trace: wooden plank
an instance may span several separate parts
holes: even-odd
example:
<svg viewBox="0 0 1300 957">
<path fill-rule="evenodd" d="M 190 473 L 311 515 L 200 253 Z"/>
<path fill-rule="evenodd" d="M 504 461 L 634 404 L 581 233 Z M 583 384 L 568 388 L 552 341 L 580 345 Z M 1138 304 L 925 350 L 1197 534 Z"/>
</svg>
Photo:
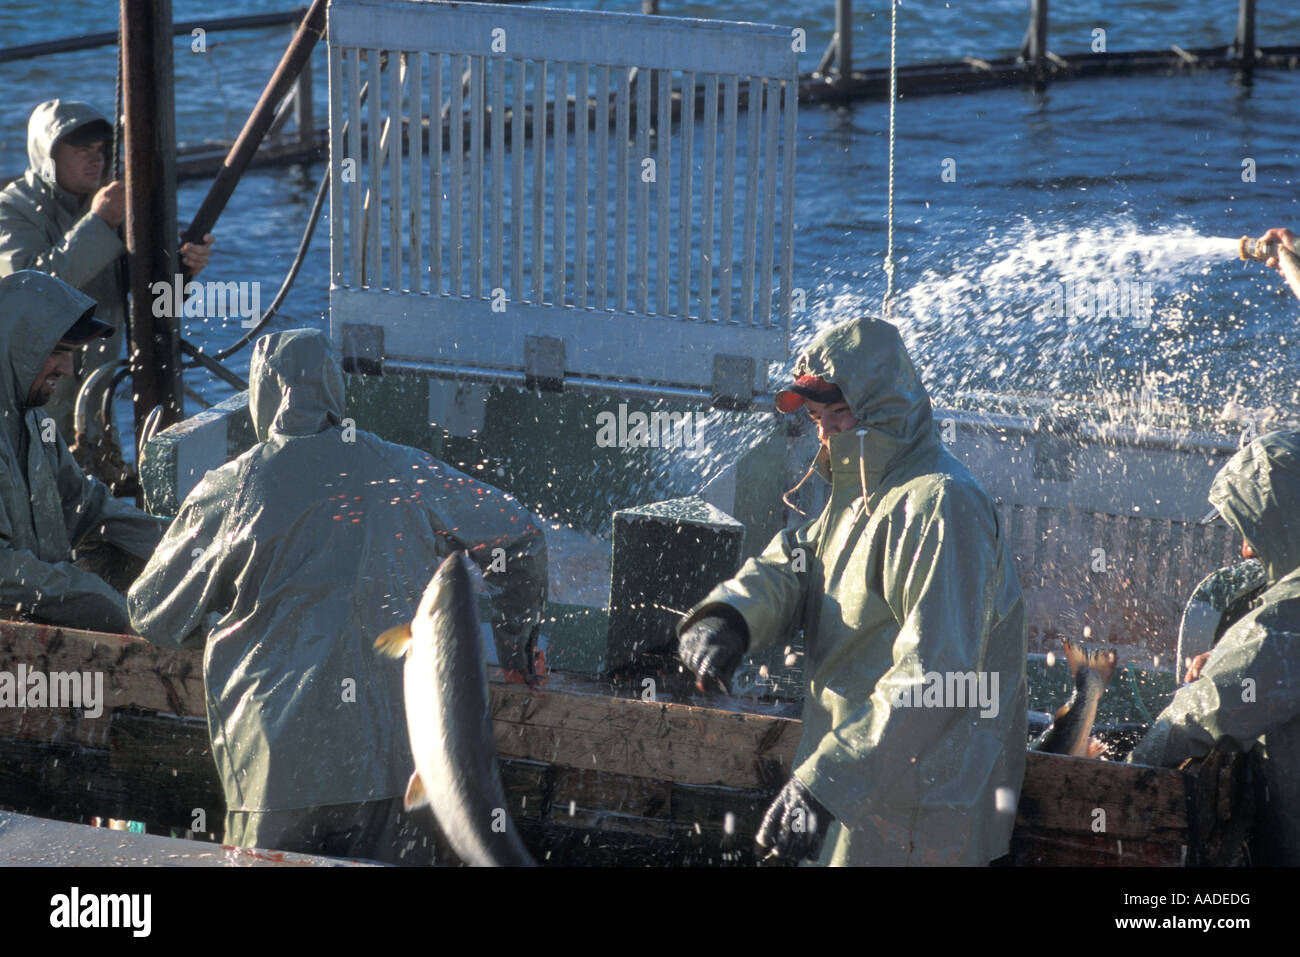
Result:
<svg viewBox="0 0 1300 957">
<path fill-rule="evenodd" d="M 1163 842 L 1119 839 L 1107 834 L 1089 834 L 1026 830 L 1018 828 L 1012 837 L 1011 862 L 1016 866 L 1182 866 L 1186 858 L 1186 846 Z"/>
<path fill-rule="evenodd" d="M 17 707 L 0 708 L 0 737 L 41 742 L 59 742 L 67 745 L 102 749 L 108 746 L 110 711 L 105 711 L 100 718 L 87 718 L 82 708 Z"/>
<path fill-rule="evenodd" d="M 1017 816 L 1017 827 L 1041 831 L 1058 831 L 1082 835 L 1093 833 L 1094 826 L 1104 826 L 1103 835 L 1109 838 L 1157 840 L 1180 845 L 1188 842 L 1188 813 L 1182 773 L 1173 770 L 1090 760 L 1030 751 Z"/>
<path fill-rule="evenodd" d="M 501 755 L 536 759 L 557 765 L 640 776 L 690 784 L 719 785 L 747 788 L 767 786 L 790 768 L 799 736 L 799 722 L 788 718 L 605 696 L 536 692 L 519 685 L 492 684 L 492 713 Z"/>
<path fill-rule="evenodd" d="M 100 633 L 25 622 L 0 621 L 0 670 L 16 673 L 19 664 L 48 673 L 55 671 L 103 672 L 104 676 L 104 714 L 121 707 L 132 707 L 184 716 L 202 716 L 206 714 L 203 682 L 202 651 L 174 650 L 156 646 L 136 637 Z"/>
<path fill-rule="evenodd" d="M 518 823 L 537 823 L 543 820 L 551 801 L 553 769 L 545 763 L 525 760 L 501 760 L 499 764 L 502 782 L 512 819 Z"/>
<path fill-rule="evenodd" d="M 554 772 L 554 788 L 549 820 L 570 827 L 586 827 L 604 831 L 641 834 L 659 839 L 668 839 L 671 834 L 670 804 L 671 786 L 665 781 L 577 768 L 555 767 Z"/>
<path fill-rule="evenodd" d="M 719 701 L 715 707 L 615 697 L 600 682 L 555 672 L 542 690 L 491 680 L 492 713 L 512 815 L 526 822 L 604 829 L 674 841 L 687 833 L 725 835 L 729 813 L 733 834 L 751 834 L 772 796 L 789 775 L 802 724 L 787 714 L 791 706 L 768 706 L 764 714 L 739 710 L 739 703 Z M 0 670 L 16 670 L 18 663 L 44 670 L 99 670 L 105 674 L 105 717 L 89 720 L 68 709 L 1 709 L 0 806 L 56 816 L 99 814 L 188 827 L 195 808 L 204 808 L 212 830 L 225 812 L 204 726 L 200 653 L 155 648 L 140 639 L 7 621 L 0 626 Z M 1125 863 L 1232 862 L 1252 818 L 1239 759 L 1222 757 L 1174 771 L 1030 752 L 1018 814 L 1014 854 L 1020 862 Z M 578 821 L 567 820 L 570 800 L 585 813 Z M 1105 811 L 1104 831 L 1094 832 L 1100 811 Z"/>
</svg>

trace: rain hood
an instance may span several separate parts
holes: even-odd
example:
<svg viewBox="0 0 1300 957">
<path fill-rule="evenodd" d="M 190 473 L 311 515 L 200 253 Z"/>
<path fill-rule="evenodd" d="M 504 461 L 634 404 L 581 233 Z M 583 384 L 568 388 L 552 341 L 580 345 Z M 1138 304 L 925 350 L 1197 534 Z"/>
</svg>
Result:
<svg viewBox="0 0 1300 957">
<path fill-rule="evenodd" d="M 129 629 L 125 599 L 100 578 L 71 564 L 71 548 L 94 530 L 136 557 L 149 557 L 162 534 L 166 521 L 146 515 L 129 502 L 113 498 L 105 485 L 85 475 L 69 453 L 65 441 L 50 427 L 45 407 L 27 408 L 26 400 L 34 380 L 63 334 L 81 317 L 95 309 L 94 302 L 65 283 L 41 272 L 22 270 L 0 279 L 0 396 L 0 411 L 6 428 L 0 429 L 0 602 L 52 623 L 118 632 Z"/>
<path fill-rule="evenodd" d="M 1251 544 L 1265 567 L 1270 583 L 1275 583 L 1288 574 L 1300 568 L 1300 437 L 1297 433 L 1275 432 L 1261 437 L 1238 451 L 1220 471 L 1212 484 L 1209 499 L 1227 522 Z"/>
<path fill-rule="evenodd" d="M 69 196 L 57 184 L 55 165 L 52 154 L 59 141 L 67 135 L 91 123 L 100 123 L 112 128 L 105 117 L 87 103 L 79 101 L 68 101 L 55 99 L 43 102 L 34 109 L 29 119 L 27 138 L 29 169 L 41 180 L 64 196 Z"/>
<path fill-rule="evenodd" d="M 320 334 L 304 334 L 304 329 L 266 335 L 257 341 L 250 363 L 249 409 L 258 441 L 266 441 L 274 434 L 285 436 L 313 435 L 340 424 L 346 400 L 342 373 L 328 338 Z"/>
</svg>

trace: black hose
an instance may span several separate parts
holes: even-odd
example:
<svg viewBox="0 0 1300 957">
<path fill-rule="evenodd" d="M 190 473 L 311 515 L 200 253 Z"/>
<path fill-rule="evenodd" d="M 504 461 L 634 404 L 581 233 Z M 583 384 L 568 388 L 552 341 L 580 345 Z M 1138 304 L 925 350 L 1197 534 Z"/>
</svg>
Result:
<svg viewBox="0 0 1300 957">
<path fill-rule="evenodd" d="M 215 361 L 223 361 L 249 344 L 266 326 L 276 314 L 290 291 L 304 262 L 321 215 L 329 187 L 330 171 L 328 163 L 316 193 L 308 221 L 290 268 L 273 300 L 255 327 L 248 329 L 235 343 L 212 356 Z M 182 363 L 182 368 L 196 368 L 199 362 Z"/>
<path fill-rule="evenodd" d="M 131 372 L 129 363 L 115 374 L 105 391 L 101 405 L 101 417 L 106 430 L 112 427 L 114 423 L 113 406 L 116 390 Z"/>
</svg>

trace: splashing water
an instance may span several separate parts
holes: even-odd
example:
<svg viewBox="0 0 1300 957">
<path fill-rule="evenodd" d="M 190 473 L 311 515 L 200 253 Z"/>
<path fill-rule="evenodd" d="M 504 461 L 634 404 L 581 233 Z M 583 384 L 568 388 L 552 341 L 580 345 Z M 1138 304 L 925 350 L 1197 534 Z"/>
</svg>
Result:
<svg viewBox="0 0 1300 957">
<path fill-rule="evenodd" d="M 894 318 L 937 401 L 959 405 L 979 404 L 995 393 L 1098 405 L 1110 419 L 1178 427 L 1213 427 L 1227 407 L 1255 416 L 1257 409 L 1300 408 L 1300 360 L 1294 349 L 1295 299 L 1272 294 L 1284 287 L 1276 273 L 1239 262 L 1237 238 L 1206 236 L 1186 225 L 1155 231 L 1127 222 L 1048 232 L 1028 219 L 988 232 L 980 243 L 955 243 L 939 238 L 901 262 Z M 856 290 L 830 291 L 795 336 L 797 349 L 825 327 L 853 315 L 879 315 L 880 298 L 862 293 L 860 284 Z M 884 280 L 863 274 L 864 283 L 880 289 Z"/>
</svg>

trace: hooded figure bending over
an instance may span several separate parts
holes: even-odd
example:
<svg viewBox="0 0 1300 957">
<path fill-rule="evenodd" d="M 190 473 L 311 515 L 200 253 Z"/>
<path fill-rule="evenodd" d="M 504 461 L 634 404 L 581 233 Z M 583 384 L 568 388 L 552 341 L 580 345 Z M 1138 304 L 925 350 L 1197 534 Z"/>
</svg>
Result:
<svg viewBox="0 0 1300 957">
<path fill-rule="evenodd" d="M 1261 863 L 1300 865 L 1300 432 L 1276 432 L 1261 437 L 1238 451 L 1222 468 L 1212 484 L 1208 498 L 1226 522 L 1244 538 L 1244 556 L 1260 558 L 1268 578 L 1264 591 L 1251 602 L 1251 609 L 1226 630 L 1193 681 L 1179 689 L 1128 759 L 1134 763 L 1175 768 L 1187 758 L 1202 757 L 1214 747 L 1253 753 L 1269 795 L 1259 821 Z"/>
<path fill-rule="evenodd" d="M 747 561 L 736 577 L 713 590 L 679 626 L 681 656 L 705 688 L 725 688 L 742 655 L 803 633 L 807 687 L 794 773 L 767 813 L 757 840 L 772 853 L 797 860 L 820 855 L 820 863 L 857 865 L 984 864 L 1007 853 L 1026 761 L 1026 631 L 1021 591 L 994 505 L 975 478 L 944 448 L 933 421 L 930 400 L 894 326 L 866 318 L 838 325 L 821 333 L 795 363 L 796 383 L 776 396 L 781 412 L 806 407 L 818 424 L 822 447 L 813 468 L 832 485 L 829 501 L 817 519 L 779 533 L 760 557 Z"/>
<path fill-rule="evenodd" d="M 132 622 L 150 642 L 172 645 L 206 642 L 204 661 L 209 731 L 227 805 L 225 842 L 241 846 L 381 859 L 396 863 L 426 863 L 428 850 L 407 852 L 407 846 L 429 836 L 424 825 L 401 812 L 401 800 L 414 767 L 407 738 L 401 663 L 376 654 L 372 642 L 386 629 L 413 619 L 422 591 L 443 557 L 463 548 L 501 590 L 493 600 L 493 627 L 503 667 L 524 670 L 547 597 L 547 558 L 543 531 L 514 499 L 421 452 L 344 425 L 344 379 L 328 337 L 315 330 L 293 330 L 260 337 L 250 363 L 249 409 L 259 444 L 206 476 L 186 499 L 166 538 L 128 595 Z"/>
<path fill-rule="evenodd" d="M 0 280 L 0 417 L 0 603 L 42 622 L 123 634 L 129 627 L 126 599 L 101 578 L 72 564 L 72 549 L 94 531 L 137 558 L 149 558 L 165 530 L 167 520 L 147 515 L 128 501 L 113 498 L 106 486 L 82 472 L 44 407 L 60 380 L 72 373 L 72 355 L 86 343 L 113 331 L 93 317 L 95 302 L 65 283 L 39 271 L 21 270 Z"/>
</svg>

